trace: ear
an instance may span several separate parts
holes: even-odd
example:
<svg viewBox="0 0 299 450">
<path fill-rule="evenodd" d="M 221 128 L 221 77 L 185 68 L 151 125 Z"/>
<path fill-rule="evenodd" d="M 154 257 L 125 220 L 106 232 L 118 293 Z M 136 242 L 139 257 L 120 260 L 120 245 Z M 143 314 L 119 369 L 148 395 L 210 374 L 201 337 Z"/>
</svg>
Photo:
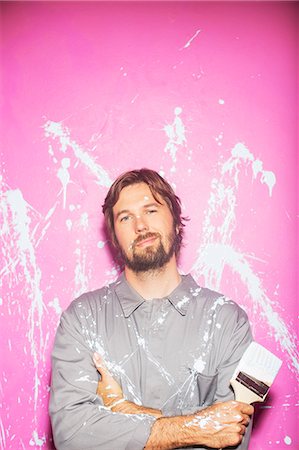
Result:
<svg viewBox="0 0 299 450">
<path fill-rule="evenodd" d="M 176 234 L 178 235 L 180 231 L 180 229 L 178 225 L 176 227 Z"/>
</svg>

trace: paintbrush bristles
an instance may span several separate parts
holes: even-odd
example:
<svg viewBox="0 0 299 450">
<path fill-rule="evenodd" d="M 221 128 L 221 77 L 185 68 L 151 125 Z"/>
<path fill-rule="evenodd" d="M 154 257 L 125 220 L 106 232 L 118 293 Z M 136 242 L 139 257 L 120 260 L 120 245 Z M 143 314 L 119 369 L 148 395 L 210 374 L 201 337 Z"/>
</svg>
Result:
<svg viewBox="0 0 299 450">
<path fill-rule="evenodd" d="M 244 372 L 249 375 L 265 383 L 270 387 L 274 380 L 281 366 L 282 361 L 269 351 L 261 345 L 255 342 L 252 342 L 247 349 L 244 354 L 235 372 L 235 376 L 239 371 Z"/>
</svg>

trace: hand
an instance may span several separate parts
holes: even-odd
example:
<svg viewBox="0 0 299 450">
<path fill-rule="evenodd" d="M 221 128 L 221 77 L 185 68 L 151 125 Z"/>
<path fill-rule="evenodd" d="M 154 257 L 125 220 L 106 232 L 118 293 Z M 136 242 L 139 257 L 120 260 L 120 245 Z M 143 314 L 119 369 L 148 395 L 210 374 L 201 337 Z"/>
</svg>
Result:
<svg viewBox="0 0 299 450">
<path fill-rule="evenodd" d="M 117 412 L 127 414 L 148 414 L 152 415 L 156 417 L 161 417 L 161 411 L 154 409 L 138 405 L 125 399 L 123 393 L 121 386 L 119 384 L 113 377 L 107 368 L 104 361 L 98 353 L 94 353 L 93 358 L 94 363 L 97 369 L 101 376 L 101 378 L 98 383 L 97 389 L 97 393 L 102 399 L 105 406 L 109 408 L 114 412 Z"/>
<path fill-rule="evenodd" d="M 200 432 L 201 438 L 201 444 L 203 443 L 209 447 L 218 448 L 237 445 L 241 442 L 247 426 L 250 421 L 250 417 L 253 413 L 254 410 L 252 406 L 244 403 L 233 401 L 227 401 L 229 402 L 217 403 L 194 414 L 191 421 L 186 422 L 185 426 L 190 427 L 197 427 Z"/>
<path fill-rule="evenodd" d="M 102 398 L 103 402 L 106 407 L 111 407 L 115 403 L 117 403 L 124 399 L 123 393 L 121 388 L 117 381 L 113 378 L 106 366 L 104 361 L 98 353 L 94 353 L 93 358 L 94 363 L 97 369 L 101 376 L 101 378 L 98 383 L 97 390 L 97 394 Z"/>
</svg>

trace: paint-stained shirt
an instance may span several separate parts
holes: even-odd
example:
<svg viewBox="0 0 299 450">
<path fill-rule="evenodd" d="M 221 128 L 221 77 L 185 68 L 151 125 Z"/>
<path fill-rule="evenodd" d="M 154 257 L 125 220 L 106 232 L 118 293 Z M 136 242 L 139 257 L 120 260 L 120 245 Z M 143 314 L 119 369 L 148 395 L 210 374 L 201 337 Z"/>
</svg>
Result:
<svg viewBox="0 0 299 450">
<path fill-rule="evenodd" d="M 95 350 L 102 355 L 111 373 L 120 384 L 126 399 L 145 406 L 161 410 L 166 417 L 193 413 L 217 401 L 224 401 L 234 398 L 230 385 L 230 379 L 239 360 L 252 339 L 250 328 L 246 313 L 235 303 L 219 293 L 198 286 L 191 275 L 184 275 L 180 284 L 170 295 L 161 299 L 144 300 L 128 283 L 123 273 L 118 280 L 107 287 L 84 294 L 74 301 L 62 315 L 55 342 L 52 358 L 52 381 L 50 403 L 50 410 L 55 446 L 59 450 L 142 450 L 146 444 L 155 418 L 148 415 L 129 415 L 112 412 L 104 406 L 101 399 L 96 393 L 99 376 L 92 359 Z M 249 436 L 248 431 L 242 444 L 237 449 L 247 449 Z"/>
</svg>

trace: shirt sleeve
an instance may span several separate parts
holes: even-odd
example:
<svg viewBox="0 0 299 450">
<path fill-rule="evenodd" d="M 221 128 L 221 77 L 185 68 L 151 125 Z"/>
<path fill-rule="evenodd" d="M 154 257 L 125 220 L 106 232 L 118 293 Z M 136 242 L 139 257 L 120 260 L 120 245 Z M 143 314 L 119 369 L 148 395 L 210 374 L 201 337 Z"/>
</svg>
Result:
<svg viewBox="0 0 299 450">
<path fill-rule="evenodd" d="M 96 393 L 98 378 L 98 374 L 92 360 L 92 352 L 82 335 L 82 329 L 75 309 L 72 304 L 63 314 L 56 335 L 52 358 L 52 376 L 49 411 L 51 419 L 54 441 L 57 450 L 110 450 L 114 448 L 120 450 L 139 450 L 143 449 L 149 437 L 154 418 L 148 415 L 131 415 L 115 413 L 104 407 L 100 398 Z"/>
<path fill-rule="evenodd" d="M 232 302 L 225 305 L 221 309 L 217 320 L 221 325 L 218 337 L 213 350 L 215 354 L 215 358 L 218 362 L 217 373 L 217 387 L 214 400 L 216 402 L 221 402 L 234 399 L 234 394 L 230 384 L 230 380 L 240 360 L 248 346 L 252 341 L 252 335 L 250 326 L 247 315 L 244 310 Z M 248 426 L 244 437 L 241 444 L 234 448 L 240 450 L 246 450 L 248 448 L 252 425 L 252 420 Z"/>
</svg>

